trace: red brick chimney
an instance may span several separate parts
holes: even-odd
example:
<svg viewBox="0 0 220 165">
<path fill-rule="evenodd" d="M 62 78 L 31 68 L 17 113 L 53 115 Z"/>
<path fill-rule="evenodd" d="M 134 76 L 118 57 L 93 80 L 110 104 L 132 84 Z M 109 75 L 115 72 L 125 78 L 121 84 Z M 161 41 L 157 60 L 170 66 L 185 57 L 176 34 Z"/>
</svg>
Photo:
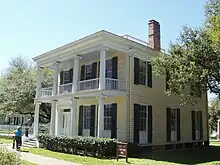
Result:
<svg viewBox="0 0 220 165">
<path fill-rule="evenodd" d="M 158 22 L 154 20 L 149 20 L 148 25 L 148 39 L 149 47 L 153 48 L 152 49 L 160 51 L 161 47 L 160 40 L 160 26 L 159 22 Z"/>
</svg>

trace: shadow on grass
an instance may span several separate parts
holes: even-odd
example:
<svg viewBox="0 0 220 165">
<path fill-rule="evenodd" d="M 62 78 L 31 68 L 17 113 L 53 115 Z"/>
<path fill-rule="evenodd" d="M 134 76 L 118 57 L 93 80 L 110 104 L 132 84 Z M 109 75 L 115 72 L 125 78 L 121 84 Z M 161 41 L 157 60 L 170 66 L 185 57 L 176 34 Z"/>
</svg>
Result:
<svg viewBox="0 0 220 165">
<path fill-rule="evenodd" d="M 211 146 L 208 148 L 201 148 L 184 150 L 172 151 L 158 152 L 154 152 L 139 156 L 138 158 L 143 159 L 149 159 L 157 161 L 163 161 L 172 163 L 185 164 L 190 164 L 209 163 L 215 161 L 220 161 L 220 146 Z"/>
</svg>

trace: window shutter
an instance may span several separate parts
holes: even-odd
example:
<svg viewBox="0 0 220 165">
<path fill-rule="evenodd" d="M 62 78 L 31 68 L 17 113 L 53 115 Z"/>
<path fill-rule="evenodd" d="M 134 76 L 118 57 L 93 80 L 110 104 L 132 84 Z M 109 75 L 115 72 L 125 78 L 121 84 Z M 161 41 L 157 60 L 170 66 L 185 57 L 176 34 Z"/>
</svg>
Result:
<svg viewBox="0 0 220 165">
<path fill-rule="evenodd" d="M 94 137 L 95 135 L 95 110 L 96 106 L 95 105 L 91 105 L 91 111 L 90 115 L 91 113 L 90 120 L 90 136 Z"/>
<path fill-rule="evenodd" d="M 139 137 L 140 123 L 140 105 L 138 104 L 134 104 L 134 143 L 138 144 L 139 142 Z"/>
<path fill-rule="evenodd" d="M 167 127 L 167 142 L 170 142 L 171 140 L 171 110 L 172 109 L 168 108 L 165 110 L 167 111 L 166 115 L 167 121 L 167 125 L 166 123 Z"/>
<path fill-rule="evenodd" d="M 99 79 L 100 69 L 100 61 L 98 61 L 98 77 Z"/>
<path fill-rule="evenodd" d="M 152 106 L 150 105 L 148 105 L 148 143 L 152 143 Z"/>
<path fill-rule="evenodd" d="M 97 76 L 97 62 L 93 62 L 95 63 L 92 63 L 92 77 L 94 80 Z"/>
<path fill-rule="evenodd" d="M 151 62 L 147 61 L 147 86 L 152 88 L 152 67 Z"/>
<path fill-rule="evenodd" d="M 78 135 L 81 136 L 82 136 L 83 128 L 83 106 L 80 106 L 79 109 L 79 117 L 78 130 Z"/>
<path fill-rule="evenodd" d="M 180 141 L 181 137 L 181 133 L 180 122 L 180 109 L 177 109 L 177 141 Z"/>
<path fill-rule="evenodd" d="M 10 126 L 11 120 L 10 116 L 8 122 L 9 124 Z"/>
<path fill-rule="evenodd" d="M 82 64 L 81 69 L 80 81 L 83 81 L 85 76 L 85 65 L 83 65 Z"/>
<path fill-rule="evenodd" d="M 203 124 L 202 120 L 203 122 L 202 117 L 202 111 L 197 112 L 199 113 L 200 119 L 199 117 L 200 123 L 200 140 L 204 139 L 203 138 Z"/>
<path fill-rule="evenodd" d="M 113 57 L 112 60 L 112 77 L 113 79 L 117 79 L 118 77 L 118 57 Z"/>
<path fill-rule="evenodd" d="M 192 127 L 192 140 L 195 140 L 196 138 L 195 124 L 195 111 L 192 111 L 191 113 Z"/>
<path fill-rule="evenodd" d="M 111 114 L 112 112 L 111 117 L 111 121 L 112 125 L 111 132 L 111 138 L 117 138 L 117 105 L 118 104 L 114 103 L 113 102 L 112 107 Z"/>
<path fill-rule="evenodd" d="M 61 71 L 60 74 L 60 85 L 64 84 L 63 83 L 63 71 Z"/>
<path fill-rule="evenodd" d="M 24 123 L 24 117 L 22 117 L 22 126 Z"/>
<path fill-rule="evenodd" d="M 140 84 L 140 73 L 139 60 L 138 58 L 134 58 L 134 84 Z"/>
<path fill-rule="evenodd" d="M 69 71 L 69 83 L 72 83 L 73 81 L 73 69 L 72 67 Z"/>
</svg>

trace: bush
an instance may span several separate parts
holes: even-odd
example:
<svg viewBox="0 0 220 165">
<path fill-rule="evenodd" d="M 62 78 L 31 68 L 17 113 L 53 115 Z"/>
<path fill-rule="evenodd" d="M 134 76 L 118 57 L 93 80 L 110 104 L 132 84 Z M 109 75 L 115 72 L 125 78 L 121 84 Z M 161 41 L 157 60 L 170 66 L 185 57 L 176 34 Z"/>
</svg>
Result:
<svg viewBox="0 0 220 165">
<path fill-rule="evenodd" d="M 115 139 L 103 138 L 89 137 L 85 137 L 77 136 L 75 137 L 57 136 L 49 134 L 39 134 L 38 136 L 38 140 L 40 144 L 42 147 L 52 151 L 60 152 L 64 153 L 77 154 L 102 158 L 106 157 L 110 158 L 111 157 L 115 157 L 116 155 L 116 148 L 117 140 Z"/>
<path fill-rule="evenodd" d="M 4 152 L 0 152 L 0 164 L 3 165 L 21 165 L 21 164 L 19 157 L 15 154 L 17 153 Z"/>
</svg>

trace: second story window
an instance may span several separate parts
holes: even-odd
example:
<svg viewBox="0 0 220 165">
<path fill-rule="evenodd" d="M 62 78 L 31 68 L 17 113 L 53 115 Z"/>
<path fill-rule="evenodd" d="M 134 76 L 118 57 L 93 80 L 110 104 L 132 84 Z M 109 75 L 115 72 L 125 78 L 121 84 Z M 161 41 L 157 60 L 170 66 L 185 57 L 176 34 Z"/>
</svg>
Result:
<svg viewBox="0 0 220 165">
<path fill-rule="evenodd" d="M 112 59 L 108 59 L 110 60 L 106 60 L 106 78 L 112 78 Z"/>
<path fill-rule="evenodd" d="M 69 76 L 70 78 L 69 74 L 69 70 L 65 71 L 63 73 L 63 80 L 64 84 L 69 83 Z"/>
<path fill-rule="evenodd" d="M 92 64 L 88 64 L 90 65 L 86 65 L 85 68 L 85 78 L 83 79 L 87 80 L 92 79 Z"/>
<path fill-rule="evenodd" d="M 140 71 L 139 74 L 140 72 L 139 81 L 141 85 L 146 85 L 147 81 L 146 77 L 147 78 L 146 74 L 147 76 L 146 65 L 146 61 L 140 60 L 139 63 L 139 67 Z"/>
</svg>

